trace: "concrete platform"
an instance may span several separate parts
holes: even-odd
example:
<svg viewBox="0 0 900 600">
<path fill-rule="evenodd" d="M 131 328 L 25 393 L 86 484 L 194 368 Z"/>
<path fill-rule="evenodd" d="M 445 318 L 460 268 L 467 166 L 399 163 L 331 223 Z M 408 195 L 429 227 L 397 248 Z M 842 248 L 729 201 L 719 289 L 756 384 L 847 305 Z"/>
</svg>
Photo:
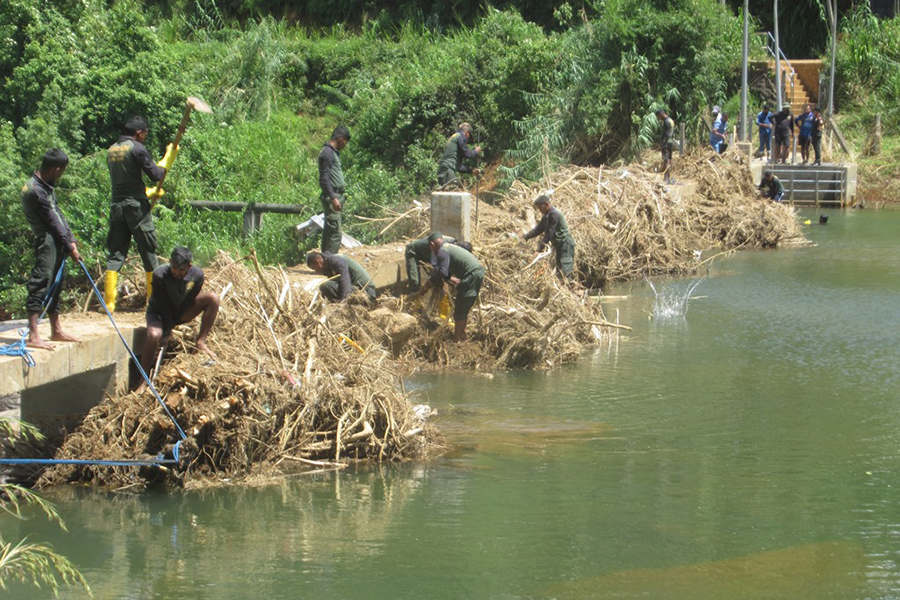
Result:
<svg viewBox="0 0 900 600">
<path fill-rule="evenodd" d="M 20 357 L 0 356 L 0 397 L 9 397 L 17 394 L 20 399 L 19 417 L 43 428 L 62 425 L 68 426 L 85 414 L 106 395 L 125 392 L 129 386 L 130 357 L 105 314 L 88 313 L 62 315 L 63 327 L 72 335 L 83 340 L 78 343 L 54 343 L 54 351 L 30 349 L 36 365 L 30 369 Z M 143 313 L 116 313 L 116 321 L 127 342 L 139 351 L 145 334 Z M 23 321 L 0 322 L 0 343 L 6 344 L 19 340 L 18 331 L 27 324 Z M 50 334 L 49 324 L 45 322 L 39 326 L 40 335 L 48 341 Z M 12 412 L 7 402 L 7 415 Z"/>
<path fill-rule="evenodd" d="M 786 188 L 785 201 L 800 205 L 810 205 L 853 206 L 856 197 L 858 170 L 856 163 L 824 163 L 818 166 L 797 164 L 772 164 L 763 159 L 753 158 L 750 163 L 751 176 L 754 184 L 758 185 L 765 170 L 772 170 Z"/>
</svg>

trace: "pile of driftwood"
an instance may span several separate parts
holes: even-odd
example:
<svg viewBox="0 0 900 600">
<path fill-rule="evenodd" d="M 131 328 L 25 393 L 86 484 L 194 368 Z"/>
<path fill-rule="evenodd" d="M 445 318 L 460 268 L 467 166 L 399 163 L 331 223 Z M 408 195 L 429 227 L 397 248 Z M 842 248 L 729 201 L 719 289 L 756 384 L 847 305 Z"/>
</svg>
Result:
<svg viewBox="0 0 900 600">
<path fill-rule="evenodd" d="M 420 458 L 442 449 L 442 438 L 428 421 L 428 407 L 414 406 L 405 393 L 388 348 L 392 338 L 402 337 L 416 321 L 410 316 L 385 318 L 387 311 L 372 311 L 365 305 L 330 306 L 322 302 L 315 289 L 308 290 L 291 281 L 282 270 L 255 267 L 223 257 L 208 269 L 207 286 L 221 292 L 221 311 L 209 343 L 219 360 L 210 365 L 205 355 L 189 351 L 196 332 L 196 323 L 176 329 L 169 347 L 180 350 L 174 359 L 164 363 L 154 385 L 188 438 L 180 447 L 180 465 L 172 469 L 95 466 L 57 466 L 44 472 L 40 485 L 79 481 L 114 487 L 139 485 L 156 478 L 168 484 L 200 485 L 298 469 L 340 468 L 355 460 L 387 461 Z M 132 394 L 106 400 L 92 410 L 78 429 L 67 437 L 55 457 L 102 460 L 148 458 L 170 453 L 180 436 L 158 402 L 149 394 Z"/>
<path fill-rule="evenodd" d="M 577 359 L 584 350 L 629 327 L 608 320 L 588 290 L 615 281 L 665 274 L 692 274 L 708 265 L 705 251 L 773 247 L 805 242 L 792 208 L 758 198 L 741 158 L 723 158 L 702 151 L 677 162 L 676 178 L 696 181 L 694 192 L 687 186 L 662 187 L 659 175 L 634 164 L 616 169 L 567 167 L 532 185 L 517 184 L 496 204 L 481 203 L 473 240 L 475 254 L 487 271 L 480 298 L 468 318 L 469 342 L 452 344 L 452 288 L 438 290 L 423 302 L 411 304 L 403 297 L 384 297 L 374 307 L 354 296 L 339 306 L 322 301 L 315 285 L 302 285 L 280 269 L 262 269 L 252 256 L 237 260 L 224 256 L 207 268 L 207 285 L 222 296 L 222 309 L 209 343 L 220 359 L 214 365 L 189 350 L 197 324 L 178 329 L 171 343 L 181 352 L 163 366 L 155 385 L 189 439 L 181 445 L 181 463 L 173 469 L 78 466 L 52 467 L 43 476 L 41 484 L 81 481 L 110 486 L 137 486 L 155 478 L 188 486 L 297 469 L 341 468 L 353 460 L 414 460 L 442 450 L 442 438 L 427 420 L 430 409 L 413 404 L 403 390 L 401 376 L 420 368 L 479 369 L 551 368 Z M 132 394 L 102 402 L 56 453 L 59 458 L 104 459 L 152 457 L 170 451 L 179 438 L 174 427 L 152 396 Z M 556 272 L 552 254 L 535 254 L 536 241 L 524 242 L 520 235 L 539 219 L 531 201 L 544 189 L 553 189 L 552 202 L 564 213 L 577 244 L 575 281 L 564 281 Z M 422 221 L 410 224 L 411 229 L 427 234 L 426 211 L 415 210 Z M 448 301 L 443 318 L 437 306 Z"/>
<path fill-rule="evenodd" d="M 480 299 L 469 320 L 470 342 L 461 347 L 450 344 L 450 328 L 422 329 L 405 347 L 404 356 L 419 365 L 474 369 L 546 368 L 577 359 L 583 349 L 626 327 L 609 322 L 598 305 L 585 294 L 586 288 L 602 288 L 611 282 L 664 274 L 689 275 L 705 268 L 718 252 L 744 248 L 764 248 L 806 243 L 792 208 L 759 198 L 743 159 L 737 156 L 722 158 L 702 149 L 678 162 L 677 178 L 692 178 L 696 185 L 661 186 L 661 176 L 637 164 L 615 169 L 570 166 L 560 169 L 534 185 L 518 183 L 496 204 L 481 203 L 474 239 L 475 254 L 488 271 Z M 534 197 L 552 188 L 552 202 L 564 214 L 576 243 L 576 284 L 562 282 L 555 272 L 552 255 L 535 255 L 536 241 L 524 242 L 520 233 L 532 228 L 540 217 L 531 206 Z M 712 249 L 711 258 L 702 255 Z"/>
</svg>

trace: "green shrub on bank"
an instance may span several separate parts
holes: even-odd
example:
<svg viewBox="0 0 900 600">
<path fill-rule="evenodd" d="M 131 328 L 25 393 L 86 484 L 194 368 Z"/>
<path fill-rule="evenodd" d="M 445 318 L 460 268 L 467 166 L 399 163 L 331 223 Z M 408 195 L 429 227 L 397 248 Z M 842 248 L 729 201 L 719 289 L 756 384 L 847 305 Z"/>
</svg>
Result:
<svg viewBox="0 0 900 600">
<path fill-rule="evenodd" d="M 5 213 L 0 219 L 0 305 L 20 314 L 32 249 L 18 205 L 18 190 L 49 146 L 61 146 L 73 159 L 57 193 L 94 272 L 103 270 L 109 192 L 104 150 L 118 137 L 121 122 L 131 113 L 145 113 L 152 123 L 147 147 L 158 158 L 178 127 L 187 94 L 204 97 L 214 107 L 214 115 L 194 114 L 156 215 L 162 257 L 178 244 L 191 245 L 201 265 L 221 249 L 244 252 L 253 247 L 265 262 L 294 263 L 317 239 L 296 240 L 293 225 L 319 212 L 316 156 L 336 123 L 349 124 L 354 138 L 342 157 L 348 182 L 347 231 L 366 242 L 375 241 L 378 229 L 355 216 L 374 217 L 433 188 L 436 182 L 436 161 L 455 126 L 465 120 L 475 125 L 476 141 L 487 149 L 488 160 L 503 159 L 512 148 L 533 174 L 542 151 L 552 160 L 587 160 L 634 155 L 656 137 L 655 108 L 666 105 L 679 120 L 695 122 L 702 109 L 731 95 L 740 23 L 714 0 L 673 0 L 646 5 L 636 0 L 607 0 L 596 5 L 598 19 L 580 25 L 572 10 L 559 13 L 572 29 L 550 34 L 516 13 L 485 10 L 471 25 L 444 32 L 422 21 L 370 20 L 359 33 L 342 26 L 311 33 L 271 18 L 230 24 L 212 0 L 197 1 L 190 13 L 172 9 L 171 17 L 159 18 L 171 5 L 155 2 L 152 17 L 137 0 L 64 2 L 59 0 L 10 0 L 0 6 L 0 118 L 0 205 Z M 264 229 L 249 239 L 241 236 L 242 214 L 193 210 L 187 203 L 192 200 L 288 203 L 300 206 L 301 215 L 266 215 Z"/>
<path fill-rule="evenodd" d="M 647 2 L 643 0 L 608 0 L 602 4 L 600 17 L 566 34 L 550 92 L 532 98 L 534 109 L 531 116 L 519 123 L 520 141 L 514 154 L 521 162 L 513 174 L 533 173 L 544 147 L 577 161 L 599 162 L 635 156 L 654 142 L 659 131 L 654 111 L 665 107 L 676 121 L 687 123 L 690 138 L 700 139 L 704 130 L 699 117 L 713 104 L 721 103 L 731 95 L 740 58 L 741 21 L 726 8 L 716 3 L 692 0 L 673 0 L 665 2 Z"/>
<path fill-rule="evenodd" d="M 895 108 L 900 100 L 900 19 L 879 19 L 873 15 L 869 6 L 865 4 L 855 7 L 841 23 L 836 59 L 835 100 L 837 106 L 850 117 L 850 122 L 861 125 L 860 120 L 870 124 L 875 113 L 882 113 L 884 118 L 883 125 L 886 131 L 895 130 L 900 124 L 900 115 Z"/>
</svg>

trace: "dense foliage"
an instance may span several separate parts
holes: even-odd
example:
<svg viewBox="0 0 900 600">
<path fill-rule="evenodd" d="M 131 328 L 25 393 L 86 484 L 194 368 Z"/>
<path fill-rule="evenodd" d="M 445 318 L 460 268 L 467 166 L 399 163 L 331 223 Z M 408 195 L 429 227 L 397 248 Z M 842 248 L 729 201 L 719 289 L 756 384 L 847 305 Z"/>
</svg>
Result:
<svg viewBox="0 0 900 600">
<path fill-rule="evenodd" d="M 585 5 L 554 2 L 556 32 L 527 20 L 519 13 L 480 6 L 469 26 L 437 28 L 426 18 L 365 20 L 355 29 L 340 24 L 326 30 L 308 30 L 271 17 L 233 19 L 267 13 L 245 2 L 245 16 L 230 2 L 202 0 L 142 4 L 136 0 L 9 0 L 0 6 L 0 204 L 0 306 L 20 314 L 31 256 L 29 234 L 19 207 L 19 189 L 47 147 L 61 146 L 73 159 L 57 193 L 94 273 L 103 270 L 109 185 L 104 150 L 116 139 L 122 119 L 137 112 L 149 116 L 152 125 L 148 146 L 156 157 L 175 133 L 187 95 L 203 96 L 215 109 L 214 115 L 194 115 L 156 215 L 163 256 L 176 244 L 191 245 L 202 264 L 219 248 L 246 250 L 254 246 L 264 261 L 294 263 L 313 240 L 296 240 L 292 225 L 319 211 L 315 156 L 337 122 L 349 124 L 354 138 L 342 157 L 349 184 L 346 220 L 353 235 L 373 241 L 374 229 L 354 217 L 381 215 L 385 207 L 406 202 L 434 187 L 437 158 L 447 137 L 461 120 L 471 121 L 489 160 L 512 165 L 512 174 L 536 176 L 540 170 L 539 154 L 554 160 L 599 160 L 632 156 L 652 142 L 657 127 L 652 111 L 663 105 L 696 130 L 700 113 L 735 94 L 741 21 L 716 0 L 606 0 Z M 200 213 L 185 204 L 189 199 L 293 203 L 302 206 L 301 218 L 268 214 L 263 229 L 252 238 L 241 238 L 241 213 Z"/>
</svg>

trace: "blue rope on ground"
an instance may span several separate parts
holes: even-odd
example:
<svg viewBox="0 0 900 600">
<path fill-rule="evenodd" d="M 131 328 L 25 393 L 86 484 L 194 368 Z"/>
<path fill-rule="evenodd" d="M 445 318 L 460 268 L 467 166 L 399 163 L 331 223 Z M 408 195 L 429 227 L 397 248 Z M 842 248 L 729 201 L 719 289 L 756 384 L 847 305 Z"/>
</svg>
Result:
<svg viewBox="0 0 900 600">
<path fill-rule="evenodd" d="M 18 341 L 8 344 L 0 346 L 0 355 L 7 356 L 20 356 L 26 364 L 28 368 L 34 367 L 36 363 L 31 353 L 27 348 L 27 339 L 29 335 L 29 328 L 19 329 L 20 338 Z M 66 257 L 64 257 L 59 269 L 57 271 L 53 281 L 42 303 L 42 311 L 38 319 L 38 323 L 45 317 L 49 304 L 50 300 L 61 282 L 65 267 L 66 261 Z"/>
<path fill-rule="evenodd" d="M 27 340 L 29 332 L 27 327 L 24 329 L 20 329 L 18 333 L 22 336 L 18 341 L 0 346 L 0 355 L 7 356 L 20 356 L 29 368 L 34 367 L 36 363 L 31 353 L 27 348 Z"/>
<path fill-rule="evenodd" d="M 66 459 L 0 459 L 0 464 L 65 464 L 88 465 L 121 466 L 153 466 L 163 464 L 177 464 L 180 457 L 180 445 L 187 437 L 185 433 L 161 398 L 155 387 L 136 356 L 119 329 L 101 294 L 83 261 L 78 262 L 87 277 L 95 294 L 108 316 L 115 330 L 149 388 L 177 430 L 181 438 L 175 445 L 173 449 L 173 459 L 165 459 L 160 456 L 155 461 L 123 460 L 88 460 Z"/>
</svg>

